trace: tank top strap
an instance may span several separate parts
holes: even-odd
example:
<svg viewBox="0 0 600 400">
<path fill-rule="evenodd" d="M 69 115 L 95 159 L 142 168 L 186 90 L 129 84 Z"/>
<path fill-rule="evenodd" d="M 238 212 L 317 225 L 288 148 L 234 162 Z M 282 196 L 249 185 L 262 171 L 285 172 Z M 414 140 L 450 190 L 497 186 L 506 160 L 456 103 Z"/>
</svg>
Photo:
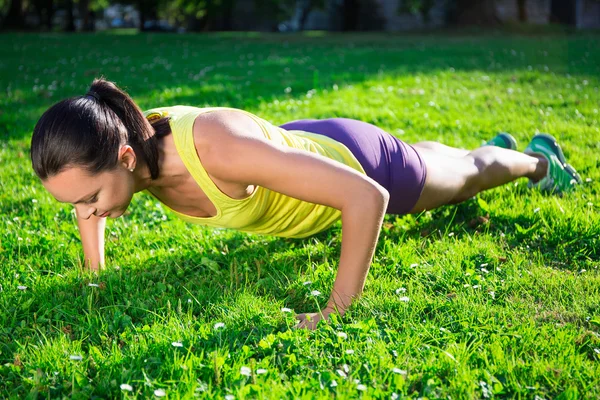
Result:
<svg viewBox="0 0 600 400">
<path fill-rule="evenodd" d="M 203 166 L 196 150 L 193 127 L 196 117 L 201 114 L 221 109 L 229 109 L 225 107 L 212 107 L 202 108 L 187 106 L 174 106 L 170 107 L 157 108 L 145 111 L 144 114 L 149 121 L 169 116 L 170 118 L 169 122 L 177 151 L 187 169 L 195 181 L 207 196 L 216 208 L 217 212 L 215 216 L 205 218 L 197 217 L 193 218 L 197 220 L 213 221 L 221 218 L 225 209 L 237 206 L 246 199 L 233 199 L 221 191 L 207 173 Z"/>
</svg>

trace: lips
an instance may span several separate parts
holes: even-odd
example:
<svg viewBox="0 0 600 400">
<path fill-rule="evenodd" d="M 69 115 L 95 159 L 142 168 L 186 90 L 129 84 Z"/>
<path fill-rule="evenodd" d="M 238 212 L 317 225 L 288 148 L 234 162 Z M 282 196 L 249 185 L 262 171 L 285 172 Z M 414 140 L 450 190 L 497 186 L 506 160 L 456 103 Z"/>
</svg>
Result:
<svg viewBox="0 0 600 400">
<path fill-rule="evenodd" d="M 110 213 L 108 211 L 103 214 L 98 216 L 99 217 L 105 217 Z"/>
</svg>

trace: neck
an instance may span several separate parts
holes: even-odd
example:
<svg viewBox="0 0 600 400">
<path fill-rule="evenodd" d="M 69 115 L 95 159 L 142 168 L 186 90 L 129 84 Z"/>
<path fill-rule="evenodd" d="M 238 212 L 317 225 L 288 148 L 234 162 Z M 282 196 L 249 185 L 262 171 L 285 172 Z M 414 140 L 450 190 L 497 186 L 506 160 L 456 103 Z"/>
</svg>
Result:
<svg viewBox="0 0 600 400">
<path fill-rule="evenodd" d="M 143 165 L 137 166 L 133 172 L 134 186 L 134 193 L 149 189 L 153 187 L 157 186 L 158 180 L 152 180 L 150 172 L 147 166 L 145 164 Z"/>
</svg>

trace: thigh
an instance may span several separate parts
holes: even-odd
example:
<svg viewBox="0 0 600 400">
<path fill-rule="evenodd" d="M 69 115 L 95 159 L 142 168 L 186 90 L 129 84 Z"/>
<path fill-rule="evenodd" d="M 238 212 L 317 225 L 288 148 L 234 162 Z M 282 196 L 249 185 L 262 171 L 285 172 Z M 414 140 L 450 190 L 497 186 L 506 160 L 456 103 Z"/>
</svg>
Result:
<svg viewBox="0 0 600 400">
<path fill-rule="evenodd" d="M 427 173 L 424 186 L 420 196 L 415 205 L 410 212 L 415 213 L 436 208 L 448 204 L 455 202 L 460 196 L 468 185 L 477 177 L 478 169 L 469 157 L 455 157 L 429 149 L 423 148 L 416 148 L 418 152 L 425 164 Z"/>
</svg>

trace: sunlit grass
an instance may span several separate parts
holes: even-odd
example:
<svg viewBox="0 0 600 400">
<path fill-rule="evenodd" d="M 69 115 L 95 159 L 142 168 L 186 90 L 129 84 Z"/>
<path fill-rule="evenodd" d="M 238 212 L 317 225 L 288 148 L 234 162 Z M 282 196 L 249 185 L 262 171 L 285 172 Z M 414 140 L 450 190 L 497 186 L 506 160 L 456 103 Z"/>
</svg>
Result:
<svg viewBox="0 0 600 400">
<path fill-rule="evenodd" d="M 0 49 L 0 211 L 0 392 L 0 397 L 89 397 L 322 398 L 328 397 L 411 398 L 594 398 L 600 397 L 600 276 L 599 160 L 600 59 L 597 34 L 533 34 L 526 36 L 440 34 L 432 35 L 329 34 L 318 37 L 264 34 L 103 35 L 5 34 Z M 243 108 L 277 124 L 303 118 L 351 117 L 373 123 L 406 141 L 432 140 L 472 149 L 502 130 L 514 134 L 522 151 L 534 132 L 547 132 L 557 137 L 569 161 L 586 180 L 579 190 L 559 198 L 528 191 L 524 180 L 484 193 L 475 199 L 418 216 L 387 216 L 363 295 L 343 318 L 314 332 L 292 330 L 294 313 L 313 312 L 326 303 L 336 272 L 341 240 L 341 225 L 305 240 L 284 240 L 184 224 L 146 195 L 136 195 L 127 216 L 108 222 L 106 241 L 108 269 L 97 277 L 81 270 L 79 234 L 71 207 L 54 201 L 35 177 L 27 157 L 32 128 L 43 111 L 60 99 L 85 93 L 94 76 L 102 74 L 125 88 L 144 109 L 178 104 Z"/>
</svg>

